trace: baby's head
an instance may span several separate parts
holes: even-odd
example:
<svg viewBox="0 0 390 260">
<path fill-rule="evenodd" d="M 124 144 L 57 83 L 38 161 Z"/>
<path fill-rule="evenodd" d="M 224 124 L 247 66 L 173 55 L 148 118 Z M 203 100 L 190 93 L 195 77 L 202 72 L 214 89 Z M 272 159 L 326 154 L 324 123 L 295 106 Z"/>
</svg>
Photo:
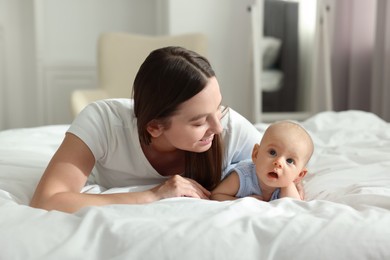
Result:
<svg viewBox="0 0 390 260">
<path fill-rule="evenodd" d="M 260 145 L 273 140 L 279 140 L 281 144 L 294 150 L 302 157 L 305 165 L 307 164 L 311 157 L 313 153 L 314 149 L 314 145 L 312 139 L 309 134 L 302 126 L 297 123 L 290 121 L 284 120 L 286 121 L 278 121 L 272 124 L 267 128 L 261 141 Z"/>
<path fill-rule="evenodd" d="M 290 121 L 279 121 L 270 125 L 266 130 L 260 144 L 256 144 L 253 150 L 252 158 L 254 163 L 256 164 L 256 170 L 262 180 L 270 185 L 282 187 L 287 185 L 293 181 L 297 181 L 304 177 L 307 171 L 306 166 L 312 155 L 314 150 L 313 142 L 307 131 L 297 123 Z"/>
</svg>

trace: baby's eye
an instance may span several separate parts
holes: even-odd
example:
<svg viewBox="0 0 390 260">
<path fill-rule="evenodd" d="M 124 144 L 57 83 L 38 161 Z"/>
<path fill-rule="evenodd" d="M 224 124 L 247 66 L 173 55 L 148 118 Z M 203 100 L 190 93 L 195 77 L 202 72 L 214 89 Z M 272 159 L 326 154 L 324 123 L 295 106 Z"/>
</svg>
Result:
<svg viewBox="0 0 390 260">
<path fill-rule="evenodd" d="M 285 161 L 289 164 L 294 164 L 294 160 L 290 158 Z"/>
<path fill-rule="evenodd" d="M 272 156 L 276 156 L 277 153 L 276 152 L 274 149 L 270 149 L 269 152 L 270 155 Z"/>
</svg>

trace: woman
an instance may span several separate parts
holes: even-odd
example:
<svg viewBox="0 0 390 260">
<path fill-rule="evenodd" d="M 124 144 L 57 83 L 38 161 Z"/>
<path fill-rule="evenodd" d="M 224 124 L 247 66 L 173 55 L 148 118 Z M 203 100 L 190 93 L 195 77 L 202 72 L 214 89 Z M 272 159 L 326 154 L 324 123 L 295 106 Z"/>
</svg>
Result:
<svg viewBox="0 0 390 260">
<path fill-rule="evenodd" d="M 97 101 L 86 107 L 74 121 L 67 132 L 63 141 L 46 169 L 31 201 L 31 206 L 50 210 L 54 209 L 69 212 L 74 212 L 85 206 L 115 204 L 131 204 L 146 203 L 166 198 L 184 196 L 205 199 L 209 199 L 210 191 L 220 182 L 222 175 L 233 165 L 241 160 L 250 158 L 253 144 L 262 137 L 250 122 L 231 109 L 223 109 L 221 92 L 214 72 L 208 60 L 194 52 L 178 47 L 166 47 L 151 52 L 139 69 L 134 82 L 133 91 L 133 99 L 114 99 Z M 156 185 L 147 191 L 113 194 L 91 194 L 79 193 L 88 181 L 94 182 L 107 188 L 138 185 Z"/>
</svg>

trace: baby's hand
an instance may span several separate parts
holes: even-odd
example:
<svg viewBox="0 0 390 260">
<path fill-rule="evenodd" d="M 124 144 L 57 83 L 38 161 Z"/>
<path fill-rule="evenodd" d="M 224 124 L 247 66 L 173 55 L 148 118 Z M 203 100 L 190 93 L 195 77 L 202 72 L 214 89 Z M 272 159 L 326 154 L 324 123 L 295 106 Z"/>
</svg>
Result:
<svg viewBox="0 0 390 260">
<path fill-rule="evenodd" d="M 255 195 L 251 195 L 248 197 L 252 197 L 262 201 L 264 201 L 264 198 L 260 195 L 253 194 Z"/>
</svg>

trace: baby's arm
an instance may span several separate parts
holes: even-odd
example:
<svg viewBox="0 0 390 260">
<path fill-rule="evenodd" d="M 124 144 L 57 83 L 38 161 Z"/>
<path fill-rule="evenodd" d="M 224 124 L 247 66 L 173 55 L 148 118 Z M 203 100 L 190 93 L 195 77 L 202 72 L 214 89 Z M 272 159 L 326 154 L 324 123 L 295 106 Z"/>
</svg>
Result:
<svg viewBox="0 0 390 260">
<path fill-rule="evenodd" d="M 287 197 L 289 197 L 297 199 L 302 200 L 298 190 L 295 183 L 293 181 L 289 186 L 285 187 L 282 187 L 280 191 L 280 198 Z"/>
<path fill-rule="evenodd" d="M 210 199 L 215 200 L 221 201 L 228 200 L 233 200 L 237 199 L 236 195 L 239 189 L 240 182 L 238 174 L 236 172 L 232 172 L 229 176 L 224 179 L 211 193 Z"/>
</svg>

